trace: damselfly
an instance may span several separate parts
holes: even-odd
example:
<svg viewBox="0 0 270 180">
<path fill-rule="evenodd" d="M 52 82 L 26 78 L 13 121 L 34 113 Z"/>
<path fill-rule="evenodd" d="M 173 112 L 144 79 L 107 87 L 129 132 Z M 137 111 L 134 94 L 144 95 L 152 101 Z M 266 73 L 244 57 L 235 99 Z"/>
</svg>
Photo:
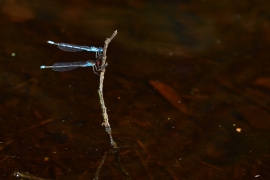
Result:
<svg viewBox="0 0 270 180">
<path fill-rule="evenodd" d="M 66 71 L 72 70 L 77 68 L 80 67 L 91 67 L 92 65 L 93 69 L 93 71 L 95 74 L 99 74 L 95 71 L 97 71 L 97 66 L 99 65 L 99 61 L 98 60 L 96 61 L 90 60 L 88 61 L 71 62 L 57 62 L 55 63 L 51 66 L 43 66 L 45 65 L 40 66 L 40 69 L 51 68 L 55 71 L 61 72 Z"/>
<path fill-rule="evenodd" d="M 62 50 L 71 52 L 86 51 L 94 52 L 96 53 L 96 57 L 98 57 L 102 54 L 103 50 L 104 49 L 100 47 L 88 46 L 84 46 L 71 44 L 65 43 L 56 43 L 52 41 L 46 41 L 50 44 L 58 45 L 57 46 L 58 48 Z"/>
</svg>

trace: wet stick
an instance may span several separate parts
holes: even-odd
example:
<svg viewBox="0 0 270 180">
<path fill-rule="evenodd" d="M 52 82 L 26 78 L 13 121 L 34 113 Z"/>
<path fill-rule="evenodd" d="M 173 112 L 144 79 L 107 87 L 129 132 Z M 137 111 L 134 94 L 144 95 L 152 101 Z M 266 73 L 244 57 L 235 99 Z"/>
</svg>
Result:
<svg viewBox="0 0 270 180">
<path fill-rule="evenodd" d="M 103 94 L 103 87 L 104 77 L 106 69 L 105 69 L 107 65 L 106 61 L 107 55 L 106 57 L 106 52 L 109 44 L 116 35 L 117 33 L 117 29 L 112 35 L 111 37 L 106 39 L 104 45 L 103 52 L 101 57 L 100 74 L 100 82 L 98 92 L 99 95 L 102 112 L 103 120 L 102 126 L 104 126 L 109 138 L 111 151 L 113 152 L 115 159 L 115 163 L 120 172 L 124 175 L 126 179 L 131 179 L 129 174 L 122 166 L 120 162 L 119 149 L 117 146 L 117 145 L 113 139 L 112 134 L 111 128 L 109 122 L 108 116 L 105 104 Z M 107 156 L 107 151 L 104 155 L 102 160 L 97 170 L 94 180 L 98 180 L 99 170 L 100 172 L 101 167 L 104 163 L 105 160 Z"/>
</svg>

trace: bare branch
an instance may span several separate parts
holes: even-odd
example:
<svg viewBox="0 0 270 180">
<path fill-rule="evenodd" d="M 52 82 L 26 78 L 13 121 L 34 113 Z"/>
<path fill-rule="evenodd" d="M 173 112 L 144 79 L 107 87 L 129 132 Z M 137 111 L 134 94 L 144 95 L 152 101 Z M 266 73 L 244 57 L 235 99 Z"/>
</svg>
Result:
<svg viewBox="0 0 270 180">
<path fill-rule="evenodd" d="M 117 145 L 113 139 L 112 134 L 111 128 L 109 122 L 108 116 L 105 104 L 103 94 L 103 87 L 104 77 L 106 69 L 105 69 L 107 64 L 106 61 L 106 57 L 107 59 L 106 53 L 108 46 L 112 39 L 116 36 L 117 32 L 117 29 L 112 35 L 111 37 L 106 39 L 105 42 L 103 50 L 103 53 L 101 58 L 100 81 L 98 92 L 99 95 L 102 112 L 103 117 L 103 121 L 102 126 L 104 126 L 107 133 L 109 137 L 110 143 L 110 147 L 113 152 L 115 159 L 115 160 L 117 167 L 120 171 L 125 177 L 127 179 L 131 179 L 129 174 L 122 166 L 120 162 L 119 149 L 117 146 Z M 103 156 L 103 158 L 98 168 L 95 179 L 98 179 L 98 174 L 99 172 L 101 167 L 104 163 L 105 158 Z"/>
</svg>

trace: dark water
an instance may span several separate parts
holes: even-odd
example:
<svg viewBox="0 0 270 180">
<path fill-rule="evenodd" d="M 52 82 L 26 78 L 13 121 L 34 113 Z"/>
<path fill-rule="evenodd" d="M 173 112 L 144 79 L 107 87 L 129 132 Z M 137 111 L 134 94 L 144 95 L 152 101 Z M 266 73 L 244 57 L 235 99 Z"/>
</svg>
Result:
<svg viewBox="0 0 270 180">
<path fill-rule="evenodd" d="M 121 163 L 130 174 L 132 179 L 187 179 L 270 179 L 270 156 L 269 152 L 270 140 L 270 95 L 270 62 L 270 17 L 268 1 L 212 1 L 208 0 L 196 1 L 97 1 L 77 0 L 79 1 L 0 0 L 0 49 L 0 81 L 1 85 L 0 138 L 0 179 L 17 179 L 11 175 L 14 171 L 28 172 L 38 177 L 56 179 L 93 179 L 97 168 L 105 151 L 109 150 L 109 141 L 102 125 L 102 116 L 97 91 L 99 83 L 99 77 L 93 73 L 91 68 L 81 68 L 67 72 L 56 72 L 49 69 L 41 70 L 40 65 L 51 65 L 56 62 L 82 61 L 95 59 L 95 53 L 83 52 L 72 53 L 61 51 L 54 46 L 46 43 L 47 40 L 100 47 L 114 31 L 118 29 L 118 34 L 110 44 L 107 53 L 108 66 L 106 70 L 104 86 L 104 97 L 114 138 L 120 148 Z M 125 179 L 114 164 L 114 156 L 110 153 L 100 172 L 100 179 Z M 166 87 L 159 89 L 159 83 Z"/>
</svg>

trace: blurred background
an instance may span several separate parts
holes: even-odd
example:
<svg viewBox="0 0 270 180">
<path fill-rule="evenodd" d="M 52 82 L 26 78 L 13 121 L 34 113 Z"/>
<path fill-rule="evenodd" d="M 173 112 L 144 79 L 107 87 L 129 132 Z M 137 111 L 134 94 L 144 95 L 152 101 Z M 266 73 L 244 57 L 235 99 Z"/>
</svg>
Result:
<svg viewBox="0 0 270 180">
<path fill-rule="evenodd" d="M 0 138 L 0 179 L 20 179 L 13 176 L 14 171 L 47 179 L 93 179 L 104 152 L 109 150 L 108 138 L 101 124 L 103 120 L 97 91 L 100 77 L 93 73 L 92 68 L 79 68 L 73 71 L 57 72 L 50 69 L 40 69 L 40 65 L 51 65 L 56 62 L 67 62 L 95 60 L 95 53 L 83 52 L 67 52 L 59 50 L 55 45 L 47 44 L 47 40 L 89 46 L 103 47 L 105 39 L 110 37 L 115 30 L 119 32 L 109 45 L 107 53 L 107 65 L 104 84 L 104 97 L 114 138 L 120 149 L 121 163 L 133 179 L 191 180 L 204 179 L 270 179 L 270 133 L 270 70 L 269 66 L 270 24 L 269 2 L 265 0 L 251 1 L 239 0 L 235 1 L 191 0 L 165 1 L 117 0 L 92 1 L 50 0 L 0 0 L 0 81 L 1 85 Z M 100 172 L 99 179 L 125 179 L 115 165 L 113 155 L 109 154 Z"/>
</svg>

